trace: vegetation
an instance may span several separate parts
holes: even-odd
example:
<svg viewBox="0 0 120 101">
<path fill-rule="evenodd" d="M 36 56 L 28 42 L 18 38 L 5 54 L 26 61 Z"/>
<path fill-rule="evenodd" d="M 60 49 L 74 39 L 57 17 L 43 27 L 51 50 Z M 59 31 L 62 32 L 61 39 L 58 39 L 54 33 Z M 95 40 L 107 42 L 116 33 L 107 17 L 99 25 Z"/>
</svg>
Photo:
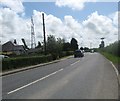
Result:
<svg viewBox="0 0 120 101">
<path fill-rule="evenodd" d="M 53 60 L 60 58 L 64 56 L 72 55 L 74 50 L 78 49 L 78 47 L 77 40 L 74 38 L 71 39 L 71 43 L 67 42 L 64 41 L 66 40 L 59 38 L 56 39 L 55 36 L 51 35 L 50 34 L 47 38 L 47 54 L 51 54 L 53 58 Z"/>
<path fill-rule="evenodd" d="M 104 48 L 101 48 L 100 51 L 106 52 L 116 56 L 120 57 L 120 52 L 119 54 L 120 50 L 120 41 L 116 41 L 115 43 L 111 44 L 108 46 Z"/>
<path fill-rule="evenodd" d="M 47 55 L 43 55 L 45 54 L 43 52 L 39 52 L 35 53 L 37 52 L 31 54 L 27 54 L 17 55 L 19 56 L 15 55 L 13 57 L 5 59 L 3 59 L 2 64 L 2 69 L 3 71 L 13 69 L 15 69 L 28 66 L 33 65 L 34 65 L 47 62 L 50 61 L 58 59 L 66 56 L 73 55 L 73 50 L 78 49 L 77 40 L 73 38 L 71 39 L 71 43 L 67 42 L 64 41 L 66 40 L 59 38 L 56 39 L 53 35 L 49 35 L 47 38 L 47 43 L 46 41 L 47 48 L 46 46 L 47 51 Z M 38 42 L 38 46 L 35 48 L 40 48 L 45 46 L 42 46 L 40 42 Z M 28 49 L 27 45 L 26 44 L 24 39 L 22 39 L 25 48 Z M 77 47 L 73 47 L 74 44 Z"/>
<path fill-rule="evenodd" d="M 102 55 L 103 53 L 103 55 L 114 63 L 120 63 L 120 52 L 119 54 L 120 50 L 120 41 L 116 41 L 115 43 L 109 45 L 109 46 L 103 48 L 99 48 L 101 49 L 99 50 Z"/>
<path fill-rule="evenodd" d="M 44 56 L 36 56 L 26 57 L 12 58 L 3 59 L 2 64 L 2 70 L 4 71 L 5 70 L 14 69 L 27 66 L 34 65 L 45 62 L 52 61 L 52 56 L 51 55 L 48 55 Z"/>
<path fill-rule="evenodd" d="M 105 57 L 111 61 L 116 64 L 116 62 L 117 64 L 119 60 L 120 62 L 120 57 L 114 55 L 106 52 L 101 52 L 101 54 L 105 56 Z"/>
<path fill-rule="evenodd" d="M 78 49 L 78 44 L 76 39 L 74 38 L 72 38 L 71 41 L 71 49 L 74 51 Z"/>
</svg>

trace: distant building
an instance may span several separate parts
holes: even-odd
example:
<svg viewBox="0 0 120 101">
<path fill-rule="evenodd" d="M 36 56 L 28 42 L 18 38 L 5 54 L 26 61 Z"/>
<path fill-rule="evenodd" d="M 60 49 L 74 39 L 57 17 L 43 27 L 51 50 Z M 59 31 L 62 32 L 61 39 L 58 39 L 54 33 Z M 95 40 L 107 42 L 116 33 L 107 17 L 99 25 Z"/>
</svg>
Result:
<svg viewBox="0 0 120 101">
<path fill-rule="evenodd" d="M 19 45 L 15 44 L 10 41 L 6 42 L 6 43 L 2 45 L 2 52 L 3 52 L 6 53 L 4 52 L 9 53 L 19 55 L 26 53 L 25 49 L 23 45 Z"/>
</svg>

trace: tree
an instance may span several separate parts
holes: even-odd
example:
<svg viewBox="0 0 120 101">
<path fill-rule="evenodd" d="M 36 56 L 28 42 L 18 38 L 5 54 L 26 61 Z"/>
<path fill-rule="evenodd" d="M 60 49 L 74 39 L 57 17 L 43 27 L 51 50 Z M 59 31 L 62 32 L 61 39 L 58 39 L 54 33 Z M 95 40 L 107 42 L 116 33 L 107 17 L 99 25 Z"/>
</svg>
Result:
<svg viewBox="0 0 120 101">
<path fill-rule="evenodd" d="M 83 46 L 82 48 L 81 46 L 80 50 L 84 50 Z"/>
<path fill-rule="evenodd" d="M 71 47 L 73 51 L 77 50 L 78 48 L 78 43 L 76 39 L 74 38 L 72 38 L 71 41 Z"/>
<path fill-rule="evenodd" d="M 104 46 L 104 41 L 101 41 L 101 45 L 100 43 L 99 48 L 104 48 L 105 44 Z"/>
<path fill-rule="evenodd" d="M 64 39 L 58 38 L 57 37 L 56 45 L 58 54 L 60 54 L 62 51 L 63 47 Z"/>
<path fill-rule="evenodd" d="M 87 52 L 91 51 L 90 50 L 88 47 L 84 47 L 84 51 Z"/>
<path fill-rule="evenodd" d="M 40 41 L 38 41 L 38 46 L 37 44 L 36 48 L 41 48 L 42 47 Z"/>
<path fill-rule="evenodd" d="M 120 39 L 118 42 L 118 55 L 120 58 Z M 119 62 L 120 62 L 120 61 L 119 60 Z"/>
<path fill-rule="evenodd" d="M 58 38 L 56 39 L 53 35 L 49 35 L 47 38 L 47 53 L 48 53 L 52 54 L 53 58 L 54 59 L 59 58 L 59 57 L 62 52 L 63 47 L 64 39 Z"/>
<path fill-rule="evenodd" d="M 47 51 L 48 53 L 52 53 L 56 52 L 56 40 L 54 36 L 53 35 L 49 35 L 47 38 Z"/>
<path fill-rule="evenodd" d="M 68 41 L 67 43 L 63 43 L 63 51 L 70 51 L 71 49 L 71 45 Z"/>
</svg>

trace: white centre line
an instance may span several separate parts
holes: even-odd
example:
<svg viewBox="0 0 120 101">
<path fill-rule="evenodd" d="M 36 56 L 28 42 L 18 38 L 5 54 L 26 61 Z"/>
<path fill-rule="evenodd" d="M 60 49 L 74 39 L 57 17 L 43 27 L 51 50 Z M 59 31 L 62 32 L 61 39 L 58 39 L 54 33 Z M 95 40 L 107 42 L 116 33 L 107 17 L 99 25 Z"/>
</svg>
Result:
<svg viewBox="0 0 120 101">
<path fill-rule="evenodd" d="M 49 77 L 63 70 L 64 69 L 61 69 L 48 75 L 39 79 L 32 82 L 28 84 L 18 88 L 14 90 L 7 93 L 8 94 L 10 94 L 20 90 L 29 86 L 36 83 Z"/>
<path fill-rule="evenodd" d="M 79 60 L 74 63 L 70 65 L 72 66 L 80 61 L 81 60 Z"/>
</svg>

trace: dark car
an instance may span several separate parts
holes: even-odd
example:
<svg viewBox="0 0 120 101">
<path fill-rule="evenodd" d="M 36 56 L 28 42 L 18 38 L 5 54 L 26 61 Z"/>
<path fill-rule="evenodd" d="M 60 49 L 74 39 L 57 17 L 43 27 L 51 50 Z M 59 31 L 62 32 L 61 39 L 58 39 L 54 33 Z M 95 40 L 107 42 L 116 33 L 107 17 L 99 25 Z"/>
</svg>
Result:
<svg viewBox="0 0 120 101">
<path fill-rule="evenodd" d="M 83 57 L 84 55 L 83 51 L 79 50 L 76 50 L 74 53 L 74 58 L 79 57 Z"/>
</svg>

